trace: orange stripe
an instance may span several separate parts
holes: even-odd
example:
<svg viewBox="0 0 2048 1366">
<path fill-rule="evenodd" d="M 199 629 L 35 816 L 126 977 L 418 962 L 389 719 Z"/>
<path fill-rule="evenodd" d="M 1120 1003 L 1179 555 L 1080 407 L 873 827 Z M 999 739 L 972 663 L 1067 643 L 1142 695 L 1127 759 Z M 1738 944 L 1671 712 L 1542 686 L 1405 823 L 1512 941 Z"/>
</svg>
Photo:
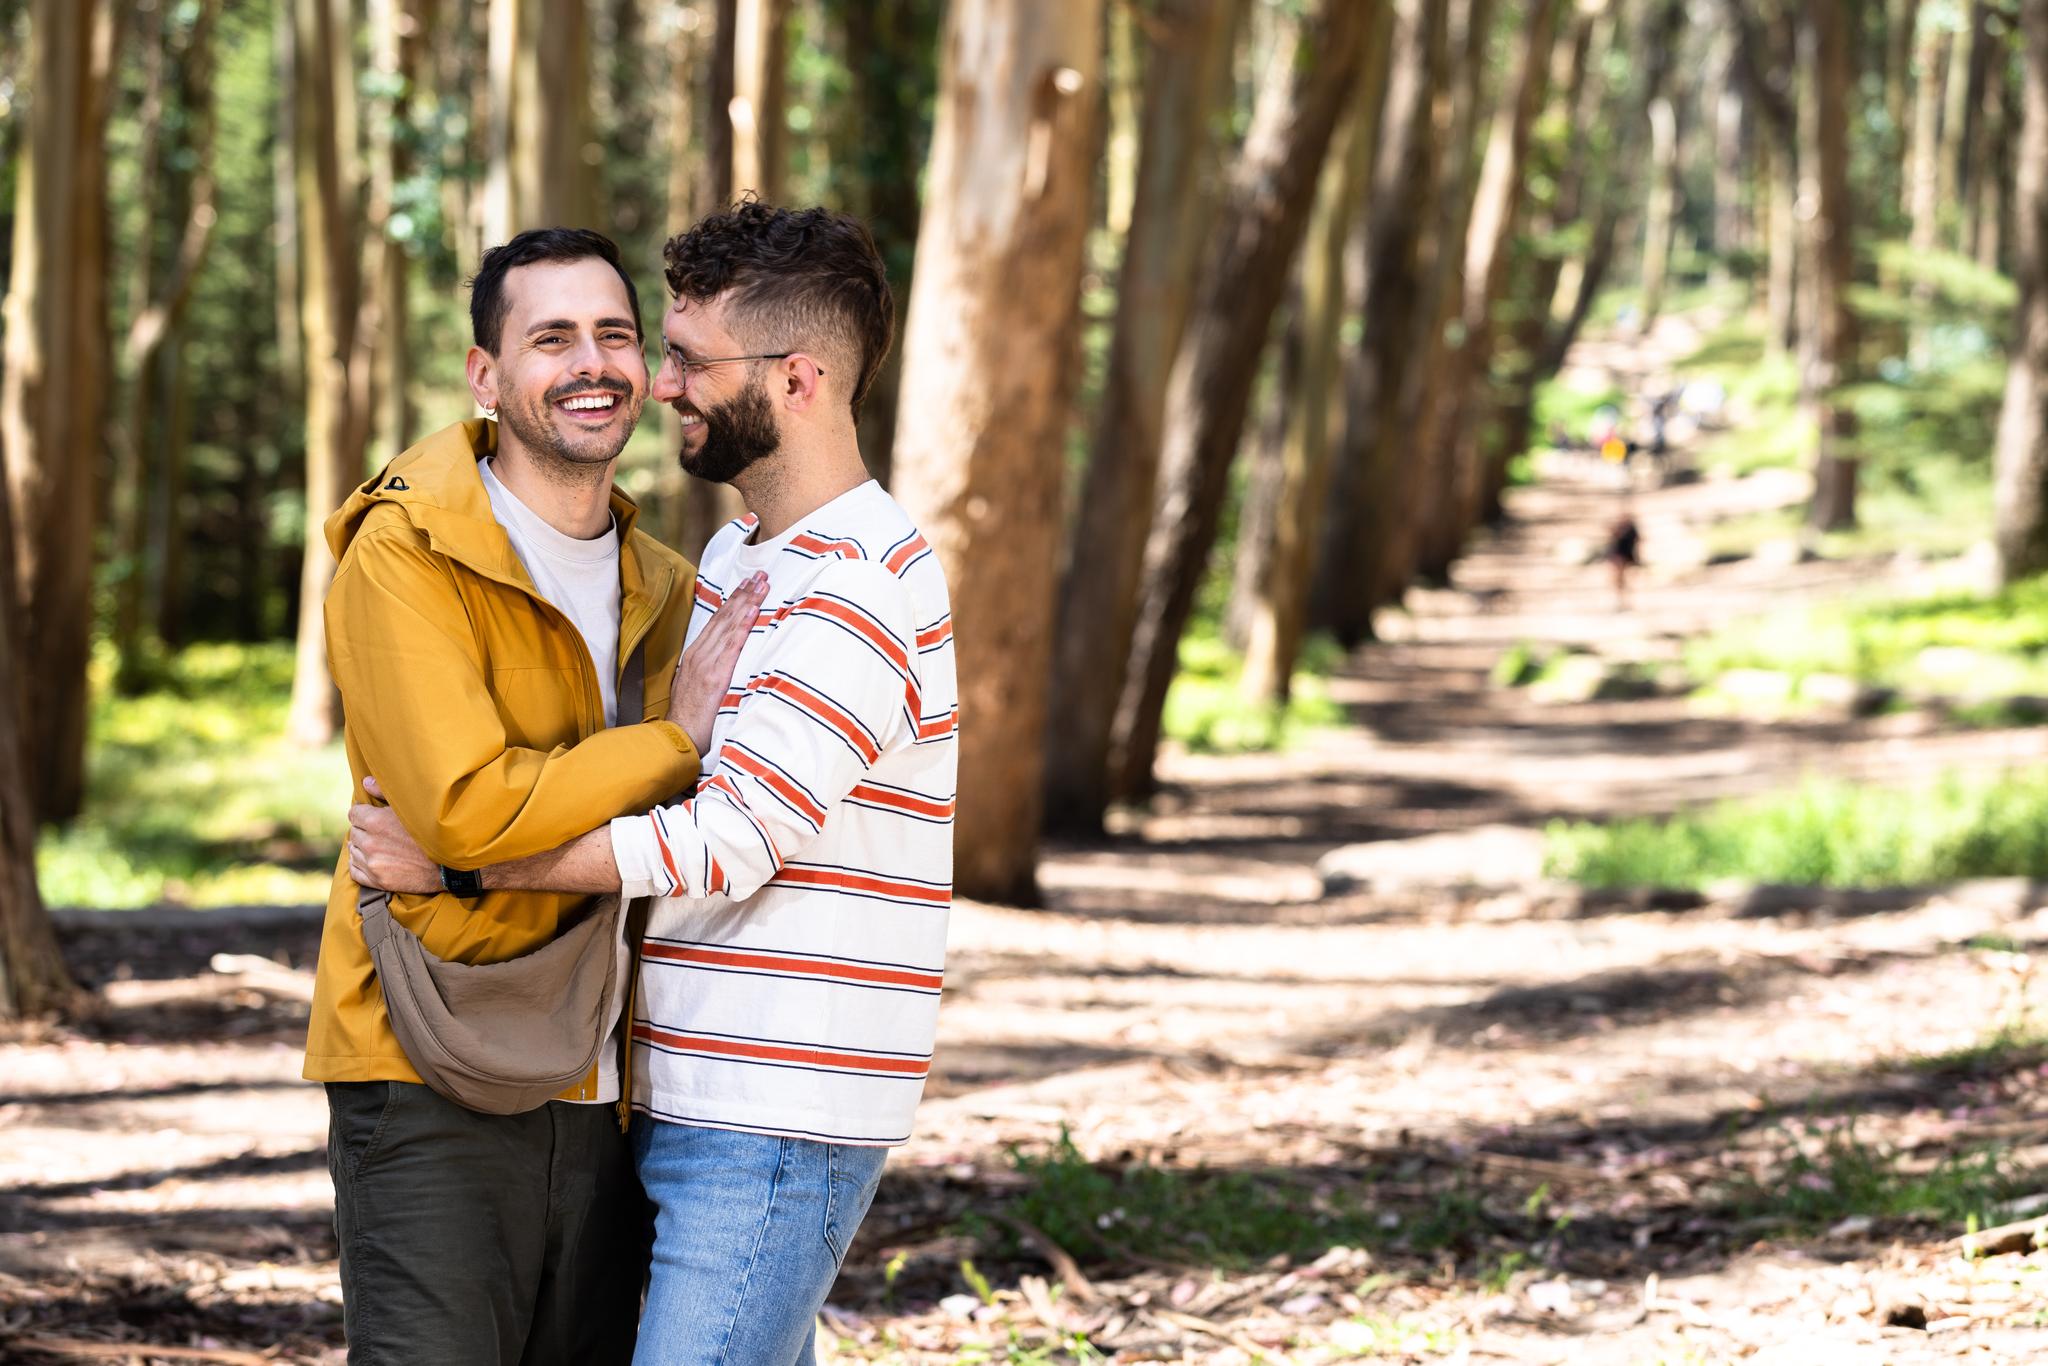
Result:
<svg viewBox="0 0 2048 1366">
<path fill-rule="evenodd" d="M 773 880 L 778 883 L 867 891 L 943 905 L 951 904 L 951 890 L 891 881 L 872 876 L 835 870 L 785 867 Z"/>
<path fill-rule="evenodd" d="M 899 572 L 907 562 L 930 547 L 920 535 L 887 558 L 886 567 L 892 572 Z"/>
<path fill-rule="evenodd" d="M 838 602 L 825 598 L 813 596 L 795 605 L 790 611 L 809 611 L 828 616 L 852 627 L 873 644 L 902 672 L 907 672 L 909 666 L 907 657 L 897 642 L 867 618 Z"/>
<path fill-rule="evenodd" d="M 710 588 L 701 579 L 696 582 L 694 593 L 697 600 L 715 609 L 723 605 L 723 598 Z"/>
<path fill-rule="evenodd" d="M 707 850 L 707 860 L 709 865 L 710 885 L 706 891 L 730 891 L 730 883 L 714 856 L 709 855 Z"/>
<path fill-rule="evenodd" d="M 725 753 L 739 768 L 756 778 L 799 809 L 815 825 L 822 825 L 827 812 L 791 781 L 766 764 L 739 750 L 729 748 Z"/>
<path fill-rule="evenodd" d="M 932 738 L 952 733 L 957 727 L 958 712 L 956 707 L 943 718 L 927 723 L 920 723 L 918 730 L 918 739 Z"/>
<path fill-rule="evenodd" d="M 912 1059 L 874 1058 L 855 1054 L 743 1042 L 675 1033 L 636 1025 L 633 1036 L 643 1041 L 660 1043 L 694 1052 L 776 1061 L 806 1063 L 909 1076 L 922 1076 L 928 1071 L 928 1062 Z"/>
<path fill-rule="evenodd" d="M 849 794 L 851 798 L 925 815 L 949 819 L 955 812 L 955 804 L 951 802 L 942 803 L 928 798 L 893 792 L 863 784 L 855 787 Z"/>
<path fill-rule="evenodd" d="M 680 877 L 669 847 L 664 839 L 660 822 L 651 813 L 648 817 L 656 839 L 658 848 L 674 888 L 679 892 L 686 890 L 685 885 Z"/>
<path fill-rule="evenodd" d="M 831 977 L 852 981 L 939 989 L 942 984 L 942 974 L 870 967 L 779 955 L 651 944 L 644 949 L 645 955 L 681 962 L 744 968 L 758 968 L 806 975 Z"/>
<path fill-rule="evenodd" d="M 786 697 L 799 706 L 815 715 L 842 734 L 868 764 L 873 764 L 881 752 L 864 734 L 856 722 L 833 704 L 791 680 L 780 676 L 763 679 L 760 685 L 763 689 Z"/>
<path fill-rule="evenodd" d="M 920 650 L 930 648 L 950 638 L 952 634 L 952 625 L 950 621 L 917 634 L 916 643 Z"/>
<path fill-rule="evenodd" d="M 848 558 L 858 559 L 863 558 L 858 546 L 846 541 L 826 541 L 804 534 L 792 538 L 791 544 L 797 548 L 817 553 L 840 553 Z"/>
</svg>

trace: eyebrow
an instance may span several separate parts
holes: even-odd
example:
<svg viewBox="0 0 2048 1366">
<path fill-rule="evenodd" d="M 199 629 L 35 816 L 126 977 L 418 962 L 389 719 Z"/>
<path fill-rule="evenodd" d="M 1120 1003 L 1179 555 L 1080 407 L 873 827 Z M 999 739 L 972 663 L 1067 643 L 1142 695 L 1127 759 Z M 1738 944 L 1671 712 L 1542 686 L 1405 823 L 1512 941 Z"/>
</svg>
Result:
<svg viewBox="0 0 2048 1366">
<path fill-rule="evenodd" d="M 528 328 L 523 335 L 530 337 L 546 331 L 576 331 L 577 324 L 572 320 L 564 318 L 557 318 L 536 323 Z M 620 317 L 599 318 L 594 325 L 598 329 L 620 328 L 638 331 L 632 319 Z"/>
</svg>

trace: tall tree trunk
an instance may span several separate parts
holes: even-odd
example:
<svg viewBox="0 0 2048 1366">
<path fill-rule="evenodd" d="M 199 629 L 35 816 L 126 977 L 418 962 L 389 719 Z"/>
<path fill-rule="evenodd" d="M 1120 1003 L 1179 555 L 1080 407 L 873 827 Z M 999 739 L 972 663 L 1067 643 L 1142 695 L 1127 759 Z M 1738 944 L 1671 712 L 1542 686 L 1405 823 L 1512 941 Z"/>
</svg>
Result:
<svg viewBox="0 0 2048 1366">
<path fill-rule="evenodd" d="M 1328 158 L 1301 256 L 1297 309 L 1290 335 L 1296 342 L 1297 364 L 1282 367 L 1286 417 L 1271 517 L 1247 529 L 1252 537 L 1264 540 L 1263 554 L 1246 555 L 1246 531 L 1240 531 L 1240 562 L 1260 565 L 1246 618 L 1241 692 L 1248 698 L 1286 703 L 1305 632 L 1313 549 L 1327 501 L 1334 444 L 1342 429 L 1344 386 L 1340 360 L 1342 324 L 1351 290 L 1346 281 L 1346 253 L 1370 177 L 1387 82 L 1392 33 L 1392 7 L 1377 6 L 1360 64 L 1356 98 Z"/>
<path fill-rule="evenodd" d="M 703 90 L 692 95 L 680 81 L 676 98 L 697 101 L 689 119 L 680 106 L 672 112 L 672 139 L 683 139 L 689 126 L 697 128 L 699 144 L 691 158 L 698 175 L 693 187 L 682 179 L 671 179 L 670 230 L 678 233 L 700 217 L 729 207 L 735 198 L 736 129 L 731 111 L 735 98 L 740 0 L 700 0 L 692 7 L 699 18 L 687 35 L 679 31 L 678 47 L 687 41 L 690 51 L 678 54 L 675 71 L 703 70 Z M 676 543 L 686 555 L 696 557 L 717 529 L 745 510 L 733 488 L 679 473 L 682 482 Z M 680 450 L 681 434 L 674 412 L 664 406 L 662 419 L 672 450 Z"/>
<path fill-rule="evenodd" d="M 1983 71 L 1977 142 L 1981 167 L 1971 199 L 1970 218 L 1965 247 L 1982 266 L 1995 271 L 2000 262 L 2003 220 L 2009 191 L 2012 142 L 2010 60 L 2010 16 L 1987 7 L 1982 47 Z"/>
<path fill-rule="evenodd" d="M 1139 611 L 1112 741 L 1114 788 L 1130 796 L 1149 787 L 1165 698 L 1177 667 L 1178 645 L 1211 551 L 1261 352 L 1307 222 L 1321 166 L 1357 75 L 1374 9 L 1340 0 L 1320 0 L 1282 32 L 1204 264 L 1196 302 L 1169 383 L 1161 462 L 1161 495 L 1146 552 Z"/>
<path fill-rule="evenodd" d="M 836 28 L 851 87 L 847 110 L 830 121 L 831 154 L 835 195 L 867 221 L 886 266 L 900 317 L 907 315 L 920 207 L 918 179 L 930 141 L 930 109 L 942 8 L 937 0 L 903 0 L 883 7 L 866 0 L 830 0 L 826 17 Z M 888 484 L 901 377 L 901 348 L 892 347 L 876 376 L 859 417 L 859 442 L 864 457 L 878 480 Z M 1240 0 L 1223 0 L 1226 9 Z"/>
<path fill-rule="evenodd" d="M 1680 164 L 1677 115 L 1672 97 L 1661 93 L 1649 103 L 1650 151 L 1639 308 L 1636 327 L 1639 334 L 1646 333 L 1661 311 L 1667 282 L 1676 210 Z"/>
<path fill-rule="evenodd" d="M 732 134 L 732 184 L 736 194 L 754 193 L 765 202 L 776 203 L 782 198 L 786 159 L 785 115 L 787 78 L 786 51 L 788 0 L 739 0 L 735 12 L 733 60 L 733 92 L 728 108 Z"/>
<path fill-rule="evenodd" d="M 412 156 L 402 130 L 412 123 L 427 25 L 422 0 L 376 0 L 371 12 L 372 62 L 379 77 L 377 94 L 370 107 L 368 122 L 369 192 L 366 231 L 371 243 L 370 275 L 380 333 L 373 341 L 375 408 L 371 431 L 371 463 L 381 467 L 411 445 L 416 422 L 409 387 L 411 368 L 408 292 L 411 253 L 404 237 L 393 230 L 397 188 L 412 172 Z"/>
<path fill-rule="evenodd" d="M 1526 269 L 1509 272 L 1509 288 L 1502 306 L 1508 379 L 1492 438 L 1484 450 L 1482 491 L 1474 523 L 1494 524 L 1501 518 L 1510 460 L 1531 446 L 1537 388 L 1554 372 L 1544 369 L 1551 321 L 1550 309 L 1568 258 L 1557 242 L 1564 231 L 1583 222 L 1590 190 L 1598 190 L 1606 179 L 1594 177 L 1590 163 L 1603 154 L 1594 148 L 1566 144 L 1567 130 L 1591 129 L 1604 121 L 1601 112 L 1609 93 L 1603 72 L 1617 26 L 1613 5 L 1594 15 L 1572 6 L 1572 22 L 1559 26 L 1551 78 L 1552 102 L 1545 120 L 1553 129 L 1540 145 L 1532 145 L 1532 200 Z M 1741 100 L 1731 80 L 1722 100 Z"/>
<path fill-rule="evenodd" d="M 1747 221 L 1742 205 L 1744 104 L 1741 90 L 1732 77 L 1732 39 L 1725 36 L 1718 41 L 1714 80 L 1710 83 L 1713 130 L 1713 243 L 1716 278 L 1727 279 L 1729 258 L 1749 246 L 1743 231 Z"/>
<path fill-rule="evenodd" d="M 1963 225 L 1962 208 L 1972 185 L 1969 139 L 1977 33 L 1982 21 L 1983 6 L 1979 0 L 1959 0 L 1960 21 L 1948 53 L 1948 67 L 1943 93 L 1944 105 L 1938 155 L 1938 202 L 1946 218 L 1940 236 L 1941 244 L 1953 248 Z"/>
<path fill-rule="evenodd" d="M 1486 481 L 1480 465 L 1481 446 L 1502 397 L 1494 376 L 1496 321 L 1506 283 L 1511 249 L 1521 226 L 1528 182 L 1525 166 L 1531 130 L 1548 91 L 1557 0 L 1530 0 L 1492 123 L 1466 236 L 1460 340 L 1450 353 L 1445 388 L 1447 402 L 1437 446 L 1451 478 L 1452 497 L 1446 549 L 1460 545 L 1480 514 Z"/>
<path fill-rule="evenodd" d="M 1364 294 L 1356 315 L 1367 321 L 1359 355 L 1348 366 L 1345 434 L 1337 504 L 1325 525 L 1316 616 L 1347 649 L 1371 637 L 1371 612 L 1386 600 L 1386 546 L 1411 512 L 1396 495 L 1404 388 L 1426 347 L 1435 318 L 1433 301 L 1426 309 L 1422 278 L 1431 271 L 1436 242 L 1420 206 L 1436 202 L 1439 160 L 1431 113 L 1450 85 L 1445 7 L 1427 0 L 1403 0 L 1395 9 L 1391 67 L 1369 204 Z"/>
<path fill-rule="evenodd" d="M 1228 64 L 1244 9 L 1243 0 L 1169 0 L 1158 7 L 1144 33 L 1147 44 L 1137 187 L 1119 278 L 1117 315 L 1059 602 L 1053 669 L 1056 741 L 1046 743 L 1046 828 L 1071 832 L 1098 832 L 1110 798 L 1109 747 L 1128 659 L 1116 643 L 1129 640 L 1135 625 L 1144 550 L 1152 515 L 1168 381 L 1186 324 L 1201 249 L 1214 211 L 1201 187 L 1215 152 L 1214 131 L 1228 99 Z"/>
<path fill-rule="evenodd" d="M 335 566 L 323 534 L 323 523 L 362 475 L 371 413 L 371 359 L 365 343 L 374 333 L 373 319 L 364 318 L 361 224 L 355 207 L 359 190 L 349 14 L 341 0 L 293 0 L 297 93 L 294 121 L 301 254 L 303 346 L 306 363 L 306 529 L 300 583 L 296 662 L 287 731 L 299 745 L 325 744 L 338 728 L 339 701 L 326 662 L 322 606 Z"/>
<path fill-rule="evenodd" d="M 591 145 L 588 36 L 582 0 L 492 0 L 489 42 L 490 135 L 484 222 L 486 245 L 501 243 L 522 230 L 549 225 L 588 226 L 595 209 L 594 168 L 585 152 Z"/>
<path fill-rule="evenodd" d="M 2023 49 L 2022 109 L 2015 172 L 2012 257 L 2020 294 L 1996 449 L 1995 501 L 1996 539 L 2001 573 L 2007 582 L 2048 571 L 2048 6 L 2022 5 L 2019 20 Z"/>
<path fill-rule="evenodd" d="M 966 896 L 1022 901 L 1035 898 L 1035 855 L 1042 810 L 1042 731 L 1046 713 L 1059 531 L 1060 462 L 1074 377 L 1083 239 L 1091 216 L 1098 134 L 1100 0 L 955 0 L 945 31 L 939 101 L 905 349 L 905 381 L 894 463 L 897 492 L 939 554 L 948 574 L 961 664 L 961 783 L 954 884 Z"/>
<path fill-rule="evenodd" d="M 1856 376 L 1857 327 L 1849 297 L 1854 275 L 1853 209 L 1849 182 L 1848 113 L 1855 85 L 1851 28 L 1844 0 L 1809 0 L 1802 29 L 1803 65 L 1810 71 L 1811 101 L 1802 100 L 1803 168 L 1811 168 L 1812 183 L 1805 196 L 1818 208 L 1809 220 L 1810 259 L 1814 262 L 1815 346 L 1806 386 L 1819 433 L 1811 522 L 1822 531 L 1853 527 L 1858 466 L 1855 411 L 1843 400 L 1843 390 Z"/>
<path fill-rule="evenodd" d="M 114 685 L 120 693 L 131 695 L 142 689 L 144 602 L 151 577 L 147 570 L 149 483 L 158 463 L 155 453 L 157 432 L 146 421 L 154 406 L 155 349 L 147 357 L 123 356 L 127 371 L 126 420 L 115 430 L 109 517 L 114 545 L 110 568 L 115 608 L 112 637 L 117 659 Z M 138 137 L 136 201 L 156 208 L 163 200 L 166 71 L 171 33 L 163 6 L 138 9 L 133 39 L 141 53 L 142 87 L 136 114 Z M 137 319 L 148 313 L 156 290 L 157 254 L 156 212 L 146 216 L 129 278 L 129 314 Z"/>
<path fill-rule="evenodd" d="M 1940 129 L 1942 77 L 1950 36 L 1932 11 L 1922 11 L 1914 45 L 1916 76 L 1906 187 L 1905 209 L 1913 253 L 1917 258 L 1932 250 L 1937 242 L 1940 181 Z"/>
<path fill-rule="evenodd" d="M 0 1020 L 13 1020 L 63 1006 L 74 990 L 38 889 L 35 862 L 37 831 L 24 713 L 25 690 L 23 637 L 17 612 L 16 545 L 8 487 L 0 481 Z"/>
<path fill-rule="evenodd" d="M 1886 202 L 1896 202 L 1902 214 L 1909 213 L 1910 178 L 1909 167 L 1914 135 L 1912 67 L 1921 0 L 1885 0 L 1884 101 L 1890 137 L 1885 160 L 1888 173 L 1895 165 L 1900 172 L 1896 182 L 1887 177 L 1886 184 L 1897 189 L 1897 195 Z"/>
<path fill-rule="evenodd" d="M 1405 586 L 1412 577 L 1443 581 L 1464 540 L 1455 511 L 1455 474 L 1438 439 L 1465 396 L 1450 386 L 1456 335 L 1464 297 L 1465 248 L 1472 219 L 1478 170 L 1474 156 L 1489 57 L 1493 0 L 1462 0 L 1453 6 L 1453 92 L 1447 128 L 1438 131 L 1446 146 L 1433 230 L 1439 243 L 1427 288 L 1434 319 L 1411 373 L 1414 397 L 1409 401 L 1407 427 L 1416 458 L 1400 468 L 1405 482 L 1398 503 L 1413 510 L 1404 535 L 1384 542 L 1383 573 Z"/>
<path fill-rule="evenodd" d="M 105 136 L 116 28 L 115 10 L 99 0 L 36 0 L 30 30 L 33 105 L 17 171 L 11 278 L 5 305 L 4 378 L 0 378 L 0 456 L 20 531 L 15 549 L 27 707 L 23 729 L 35 812 L 44 820 L 66 820 L 78 811 L 83 795 L 96 472 L 102 461 L 103 396 L 108 367 Z"/>
</svg>

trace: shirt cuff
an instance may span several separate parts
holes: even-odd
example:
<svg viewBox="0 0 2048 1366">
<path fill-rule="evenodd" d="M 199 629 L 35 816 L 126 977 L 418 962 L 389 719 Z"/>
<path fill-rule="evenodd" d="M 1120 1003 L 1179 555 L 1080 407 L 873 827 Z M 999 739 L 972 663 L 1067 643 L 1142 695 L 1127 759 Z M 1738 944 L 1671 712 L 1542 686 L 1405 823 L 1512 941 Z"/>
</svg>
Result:
<svg viewBox="0 0 2048 1366">
<path fill-rule="evenodd" d="M 654 823 L 656 816 L 648 814 L 619 817 L 610 822 L 609 829 L 613 852 L 620 876 L 622 899 L 645 896 L 660 897 L 678 895 L 682 890 L 679 877 L 672 873 L 672 858 L 666 860 Z"/>
</svg>

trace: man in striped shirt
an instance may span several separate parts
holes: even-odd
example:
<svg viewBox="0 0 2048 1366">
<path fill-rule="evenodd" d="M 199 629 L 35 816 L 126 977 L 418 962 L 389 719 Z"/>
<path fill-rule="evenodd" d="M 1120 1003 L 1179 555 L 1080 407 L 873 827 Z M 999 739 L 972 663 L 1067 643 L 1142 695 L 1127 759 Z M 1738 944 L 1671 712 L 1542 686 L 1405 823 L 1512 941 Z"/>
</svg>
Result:
<svg viewBox="0 0 2048 1366">
<path fill-rule="evenodd" d="M 905 1142 L 931 1060 L 951 890 L 957 706 L 947 589 L 937 559 L 901 508 L 865 472 L 854 417 L 892 338 L 893 306 L 873 240 L 856 220 L 817 209 L 790 212 L 748 201 L 670 240 L 664 256 L 675 303 L 664 319 L 665 358 L 651 393 L 682 416 L 682 468 L 739 489 L 749 512 L 714 535 L 701 558 L 692 638 L 731 592 L 765 577 L 767 594 L 714 728 L 695 791 L 646 815 L 618 819 L 549 854 L 482 870 L 483 885 L 654 896 L 633 1018 L 632 1151 L 656 1213 L 656 1243 L 636 1362 L 810 1362 L 812 1324 L 874 1192 L 888 1146 Z M 398 890 L 432 873 L 384 808 L 356 808 L 351 840 L 365 877 Z"/>
</svg>

